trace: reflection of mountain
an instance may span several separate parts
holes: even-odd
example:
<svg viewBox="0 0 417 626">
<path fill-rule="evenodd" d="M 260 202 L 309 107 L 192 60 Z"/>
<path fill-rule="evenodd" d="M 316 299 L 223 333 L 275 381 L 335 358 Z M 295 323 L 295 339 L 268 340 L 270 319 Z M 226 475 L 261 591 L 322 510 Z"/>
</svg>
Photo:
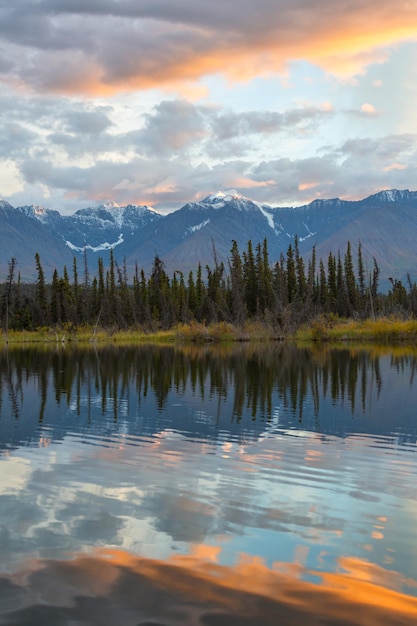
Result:
<svg viewBox="0 0 417 626">
<path fill-rule="evenodd" d="M 164 431 L 176 431 L 184 435 L 202 440 L 248 442 L 277 429 L 312 430 L 326 435 L 345 436 L 354 432 L 394 436 L 401 442 L 416 438 L 415 408 L 417 400 L 413 376 L 417 361 L 416 357 L 376 357 L 365 351 L 353 352 L 346 350 L 330 351 L 327 355 L 285 344 L 259 348 L 238 346 L 226 352 L 205 348 L 197 352 L 165 347 L 113 347 L 74 349 L 67 347 L 48 350 L 24 349 L 3 351 L 0 356 L 0 449 L 8 449 L 23 445 L 37 445 L 72 434 L 92 443 L 122 436 L 133 443 L 142 437 L 154 437 Z"/>
</svg>

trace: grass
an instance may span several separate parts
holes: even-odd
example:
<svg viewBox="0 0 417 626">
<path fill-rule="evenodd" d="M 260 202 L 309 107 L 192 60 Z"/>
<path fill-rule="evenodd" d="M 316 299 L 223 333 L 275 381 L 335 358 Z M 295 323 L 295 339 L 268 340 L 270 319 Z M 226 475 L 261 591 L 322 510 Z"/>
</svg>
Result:
<svg viewBox="0 0 417 626">
<path fill-rule="evenodd" d="M 145 332 L 142 328 L 124 331 L 103 328 L 83 327 L 71 330 L 42 328 L 32 332 L 26 331 L 8 331 L 8 344 L 30 344 L 34 343 L 51 344 L 69 343 L 84 344 L 108 343 L 127 344 L 163 344 L 184 343 L 201 344 L 254 341 L 259 342 L 273 341 L 280 339 L 269 325 L 256 321 L 250 321 L 241 326 L 234 326 L 225 322 L 208 325 L 196 322 L 181 324 L 169 330 L 158 330 L 154 332 Z M 392 343 L 405 342 L 417 345 L 417 320 L 405 320 L 391 317 L 365 320 L 345 320 L 331 316 L 321 315 L 309 324 L 302 327 L 293 335 L 286 337 L 301 342 L 326 342 L 334 344 L 344 342 L 369 342 Z M 7 343 L 4 334 L 0 338 L 0 342 Z"/>
<path fill-rule="evenodd" d="M 213 343 L 237 341 L 243 338 L 248 339 L 247 333 L 224 322 L 207 326 L 194 322 L 190 324 L 181 324 L 169 330 L 159 330 L 152 332 L 146 332 L 142 329 L 132 329 L 124 331 L 112 329 L 77 328 L 70 331 L 59 329 L 40 328 L 35 331 L 8 331 L 8 344 L 30 344 L 34 343 L 51 344 L 76 343 L 88 343 L 92 344 L 101 343 L 133 344 L 138 343 L 166 344 L 179 343 Z M 6 339 L 3 333 L 0 337 L 0 342 L 6 343 Z"/>
<path fill-rule="evenodd" d="M 83 327 L 74 330 L 68 331 L 57 329 L 42 328 L 35 331 L 9 331 L 8 336 L 8 343 L 13 344 L 30 344 L 34 343 L 51 344 L 78 343 L 89 344 L 102 343 L 172 343 L 176 341 L 176 335 L 174 330 L 152 332 L 146 333 L 140 330 L 116 331 L 113 329 L 96 329 Z M 3 342 L 5 342 L 5 338 L 3 334 Z"/>
<path fill-rule="evenodd" d="M 309 325 L 300 329 L 295 335 L 295 338 L 300 341 L 317 341 L 340 342 L 352 341 L 361 342 L 408 342 L 415 343 L 417 340 L 417 320 L 406 320 L 389 317 L 375 319 L 359 320 L 345 320 L 332 317 L 320 316 Z"/>
</svg>

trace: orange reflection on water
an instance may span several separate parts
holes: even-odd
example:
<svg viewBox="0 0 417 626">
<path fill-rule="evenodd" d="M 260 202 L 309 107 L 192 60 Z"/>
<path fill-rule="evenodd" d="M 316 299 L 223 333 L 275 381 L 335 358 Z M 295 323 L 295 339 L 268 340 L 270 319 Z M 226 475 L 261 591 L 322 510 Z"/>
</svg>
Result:
<svg viewBox="0 0 417 626">
<path fill-rule="evenodd" d="M 401 575 L 357 558 L 340 558 L 337 572 L 313 572 L 302 565 L 307 555 L 298 552 L 298 563 L 274 563 L 270 569 L 261 558 L 243 554 L 236 566 L 219 565 L 220 547 L 196 545 L 190 555 L 176 555 L 166 560 L 140 558 L 123 551 L 99 551 L 89 555 L 76 555 L 71 561 L 47 561 L 32 563 L 27 570 L 9 579 L 0 579 L 0 588 L 4 584 L 17 600 L 7 613 L 10 624 L 24 624 L 28 616 L 42 612 L 44 623 L 53 623 L 57 618 L 89 623 L 121 623 L 125 625 L 146 623 L 196 625 L 201 624 L 290 625 L 302 624 L 308 619 L 309 626 L 320 624 L 370 626 L 393 626 L 417 623 L 417 598 L 407 595 L 404 590 L 417 587 L 416 581 L 408 580 Z M 315 575 L 316 584 L 304 579 L 306 575 Z"/>
</svg>

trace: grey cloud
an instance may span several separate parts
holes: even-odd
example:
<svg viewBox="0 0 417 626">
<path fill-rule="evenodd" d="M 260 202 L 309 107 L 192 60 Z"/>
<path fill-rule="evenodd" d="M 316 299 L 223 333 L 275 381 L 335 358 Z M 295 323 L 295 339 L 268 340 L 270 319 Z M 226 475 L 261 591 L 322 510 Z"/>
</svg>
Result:
<svg viewBox="0 0 417 626">
<path fill-rule="evenodd" d="M 16 45 L 32 47 L 34 49 L 51 49 L 56 50 L 72 48 L 80 40 L 76 30 L 72 39 L 67 36 L 69 33 L 69 28 L 73 18 L 64 20 L 62 24 L 52 15 L 43 14 L 38 11 L 36 5 L 32 2 L 26 2 L 24 10 L 18 2 L 11 7 L 9 11 L 1 15 L 0 24 L 0 35 L 4 40 Z"/>
<path fill-rule="evenodd" d="M 282 112 L 266 111 L 251 111 L 239 113 L 207 106 L 196 106 L 189 102 L 177 101 L 163 101 L 146 117 L 143 129 L 132 132 L 124 138 L 126 143 L 131 142 L 139 154 L 158 154 L 164 156 L 190 149 L 196 149 L 200 154 L 219 159 L 243 156 L 253 149 L 253 135 L 271 135 L 275 133 L 293 133 L 295 129 L 306 129 L 312 124 L 316 125 L 327 118 L 332 113 L 314 108 L 301 108 Z"/>
<path fill-rule="evenodd" d="M 237 7 L 235 0 L 214 0 L 210 3 L 199 3 L 194 0 L 179 0 L 174 3 L 170 0 L 42 0 L 35 5 L 34 11 L 41 13 L 61 14 L 108 15 L 125 18 L 142 18 L 175 23 L 179 22 L 194 26 L 207 27 L 228 31 L 245 28 L 250 34 L 251 26 L 254 34 L 261 25 L 266 33 L 276 29 L 280 24 L 282 29 L 297 25 L 298 36 L 314 24 L 331 19 L 340 20 L 343 15 L 352 23 L 359 22 L 370 12 L 376 13 L 373 0 L 354 1 L 340 4 L 337 12 L 329 8 L 328 0 L 315 0 L 313 4 L 308 0 L 294 0 L 290 4 L 284 0 L 260 0 L 256 3 L 251 0 L 240 0 Z M 398 12 L 398 4 L 393 0 L 380 0 L 376 19 L 387 19 Z M 403 11 L 411 17 L 415 12 L 413 4 L 409 4 Z M 26 1 L 25 6 L 34 4 Z"/>
<path fill-rule="evenodd" d="M 10 57 L 9 53 L 7 52 L 2 48 L 0 48 L 0 74 L 2 73 L 6 73 L 12 70 L 14 66 L 13 60 Z"/>
<path fill-rule="evenodd" d="M 302 107 L 280 111 L 253 111 L 239 112 L 177 100 L 161 102 L 145 115 L 137 116 L 137 128 L 128 132 L 115 132 L 111 125 L 115 109 L 78 100 L 65 101 L 50 97 L 22 98 L 18 102 L 7 92 L 0 95 L 0 109 L 4 112 L 0 124 L 3 140 L 1 148 L 3 158 L 13 155 L 32 198 L 39 194 L 39 203 L 44 203 L 42 185 L 49 189 L 52 201 L 61 202 L 65 193 L 74 203 L 82 199 L 113 199 L 119 202 L 145 202 L 163 209 L 177 208 L 199 194 L 229 188 L 237 188 L 244 194 L 261 201 L 276 203 L 304 203 L 316 197 L 359 197 L 381 187 L 414 187 L 417 157 L 417 136 L 412 134 L 348 140 L 342 146 L 326 146 L 309 158 L 289 159 L 273 158 L 281 152 L 274 145 L 276 135 L 289 133 L 299 137 L 334 114 L 314 107 Z M 261 160 L 257 149 L 260 144 L 269 146 L 270 160 Z M 94 165 L 81 167 L 86 162 Z M 68 160 L 72 165 L 62 165 Z"/>
<path fill-rule="evenodd" d="M 97 110 L 93 111 L 72 111 L 67 113 L 65 117 L 67 124 L 67 130 L 72 133 L 99 134 L 111 127 L 112 123 L 108 116 L 101 110 Z"/>
<path fill-rule="evenodd" d="M 202 164 L 196 167 L 182 157 L 174 160 L 136 158 L 127 163 L 115 163 L 111 161 L 98 161 L 92 167 L 83 168 L 74 166 L 56 167 L 49 160 L 29 159 L 21 165 L 21 173 L 27 184 L 34 186 L 39 185 L 45 186 L 53 192 L 63 190 L 74 200 L 82 198 L 100 200 L 114 199 L 121 204 L 139 200 L 154 205 L 158 208 L 177 208 L 203 190 L 211 191 L 215 189 L 230 188 L 243 171 L 249 168 L 250 164 L 240 161 L 228 162 L 212 167 Z"/>
<path fill-rule="evenodd" d="M 126 163 L 117 163 L 101 160 L 89 168 L 73 167 L 55 167 L 49 160 L 27 159 L 20 170 L 27 183 L 33 185 L 44 185 L 51 190 L 64 190 L 70 192 L 72 198 L 114 199 L 120 203 L 141 201 L 149 203 L 160 209 L 175 209 L 199 195 L 220 189 L 237 188 L 243 193 L 257 200 L 274 204 L 289 204 L 309 202 L 316 197 L 326 198 L 339 196 L 347 198 L 362 197 L 377 189 L 389 187 L 413 188 L 416 172 L 417 153 L 414 140 L 410 137 L 387 137 L 373 142 L 369 139 L 370 149 L 360 156 L 361 142 L 348 142 L 339 150 L 330 150 L 322 155 L 303 159 L 278 159 L 257 163 L 252 160 L 231 160 L 209 165 L 203 161 L 196 165 L 182 157 L 175 159 L 151 158 L 135 158 Z M 402 147 L 400 152 L 392 152 L 382 157 L 384 143 Z M 400 162 L 400 167 L 391 167 L 393 160 Z"/>
<path fill-rule="evenodd" d="M 368 157 L 383 159 L 396 159 L 402 155 L 406 156 L 417 151 L 417 135 L 413 134 L 401 134 L 375 139 L 351 139 L 345 142 L 339 150 L 339 154 L 345 157 L 359 158 Z"/>
<path fill-rule="evenodd" d="M 210 159 L 223 161 L 230 159 L 240 159 L 248 156 L 254 151 L 253 140 L 246 138 L 233 138 L 226 140 L 220 141 L 215 138 L 213 138 L 205 143 L 204 149 L 205 153 Z"/>
<path fill-rule="evenodd" d="M 282 159 L 267 161 L 253 166 L 247 176 L 257 182 L 265 184 L 265 188 L 256 188 L 256 198 L 270 202 L 275 197 L 275 203 L 287 199 L 295 199 L 300 203 L 308 202 L 317 197 L 327 198 L 339 196 L 348 199 L 364 197 L 373 191 L 383 188 L 413 188 L 417 169 L 415 165 L 417 158 L 416 137 L 412 135 L 382 137 L 377 139 L 364 139 L 350 140 L 338 149 L 330 149 L 319 157 L 300 159 Z"/>
<path fill-rule="evenodd" d="M 233 137 L 254 134 L 266 134 L 291 131 L 297 126 L 306 126 L 313 122 L 317 122 L 332 115 L 332 112 L 315 108 L 307 107 L 282 112 L 260 111 L 252 111 L 238 114 L 233 112 L 220 113 L 214 123 L 214 131 L 219 139 L 227 139 Z"/>
<path fill-rule="evenodd" d="M 277 13 L 283 14 L 287 4 L 276 0 L 263 0 L 255 6 L 251 0 L 240 0 L 238 11 L 234 0 L 212 0 L 211 4 L 203 3 L 197 3 L 193 0 L 183 0 L 173 3 L 169 0 L 41 0 L 31 9 L 38 14 L 78 14 L 96 16 L 103 16 L 110 15 L 114 17 L 145 19 L 175 23 L 179 22 L 195 26 L 206 26 L 230 30 L 246 23 L 256 24 L 261 19 L 259 13 L 273 17 L 275 23 L 277 19 Z M 293 4 L 302 6 L 305 2 L 299 0 Z M 26 0 L 25 4 L 27 8 L 31 6 L 32 2 Z"/>
<path fill-rule="evenodd" d="M 165 154 L 182 150 L 199 141 L 208 134 L 208 127 L 204 108 L 195 106 L 188 102 L 182 101 L 163 101 L 155 108 L 153 113 L 146 116 L 144 129 L 137 133 L 138 144 L 149 154 Z"/>
<path fill-rule="evenodd" d="M 81 102 L 71 101 L 71 110 L 68 110 L 68 102 L 58 100 L 54 98 L 22 98 L 18 100 L 10 96 L 0 94 L 0 130 L 2 138 L 0 153 L 4 158 L 12 156 L 17 159 L 41 152 L 52 160 L 56 158 L 56 146 L 62 147 L 70 158 L 95 155 L 100 153 L 123 148 L 124 142 L 123 136 L 118 137 L 107 132 L 112 125 L 110 117 L 113 109 L 109 106 L 95 106 Z"/>
<path fill-rule="evenodd" d="M 39 139 L 39 137 L 36 133 L 20 124 L 13 121 L 2 124 L 0 122 L 1 141 L 0 146 L 0 156 L 7 159 L 11 157 L 18 158 L 23 155 L 27 155 L 29 147 Z"/>
<path fill-rule="evenodd" d="M 76 166 L 57 167 L 47 160 L 42 161 L 38 159 L 24 161 L 21 167 L 21 173 L 27 183 L 31 185 L 45 185 L 51 189 L 64 190 L 72 197 L 103 200 L 114 199 L 121 202 L 135 201 L 138 197 L 154 198 L 152 190 L 154 186 L 161 186 L 161 182 L 170 177 L 180 180 L 181 170 L 190 167 L 188 163 L 183 161 L 179 162 L 159 160 L 148 160 L 136 158 L 127 163 L 118 163 L 108 160 L 97 161 L 93 166 L 84 168 Z"/>
</svg>

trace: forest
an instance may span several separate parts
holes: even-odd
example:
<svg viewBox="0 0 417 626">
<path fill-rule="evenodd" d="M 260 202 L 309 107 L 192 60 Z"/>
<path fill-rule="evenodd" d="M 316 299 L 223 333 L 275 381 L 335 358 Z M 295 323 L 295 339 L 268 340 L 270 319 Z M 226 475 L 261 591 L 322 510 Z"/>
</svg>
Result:
<svg viewBox="0 0 417 626">
<path fill-rule="evenodd" d="M 240 327 L 248 321 L 255 320 L 269 325 L 277 335 L 284 336 L 321 315 L 335 316 L 342 318 L 366 319 L 389 315 L 408 318 L 417 316 L 417 287 L 409 278 L 406 285 L 391 277 L 389 293 L 381 293 L 379 286 L 379 266 L 373 258 L 371 271 L 364 260 L 360 243 L 354 252 L 349 241 L 344 253 L 329 254 L 327 259 L 317 259 L 315 247 L 307 263 L 300 255 L 297 237 L 276 262 L 270 262 L 267 240 L 254 246 L 250 240 L 242 252 L 234 240 L 227 263 L 219 262 L 213 245 L 213 264 L 202 269 L 201 264 L 187 275 L 179 270 L 168 276 L 161 258 L 155 256 L 151 272 L 147 275 L 136 265 L 133 276 L 129 276 L 125 262 L 120 266 L 111 250 L 106 268 L 101 256 L 93 273 L 88 266 L 86 253 L 80 269 L 74 256 L 72 268 L 65 267 L 61 276 L 55 268 L 51 282 L 46 282 L 39 252 L 35 256 L 36 278 L 35 283 L 22 283 L 18 269 L 18 259 L 12 258 L 8 263 L 8 275 L 0 285 L 1 301 L 1 321 L 3 332 L 44 328 L 76 329 L 84 326 L 110 328 L 120 330 L 139 329 L 149 333 L 196 321 L 207 325 L 223 321 Z"/>
</svg>

